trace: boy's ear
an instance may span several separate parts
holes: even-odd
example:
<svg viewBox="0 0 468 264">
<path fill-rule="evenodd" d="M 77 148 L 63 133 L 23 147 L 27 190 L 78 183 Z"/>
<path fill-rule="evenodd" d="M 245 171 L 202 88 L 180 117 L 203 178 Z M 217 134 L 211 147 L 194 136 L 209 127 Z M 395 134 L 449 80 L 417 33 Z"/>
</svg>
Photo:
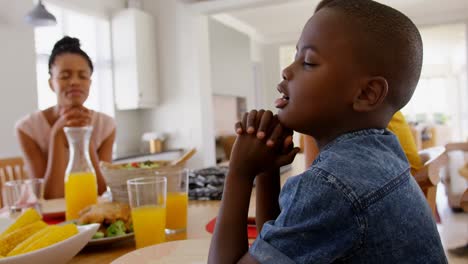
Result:
<svg viewBox="0 0 468 264">
<path fill-rule="evenodd" d="M 358 112 L 369 112 L 374 110 L 379 107 L 386 97 L 388 93 L 388 83 L 386 79 L 382 77 L 372 77 L 366 80 L 365 84 L 361 86 L 361 87 L 357 92 L 355 96 L 353 105 L 353 109 Z"/>
</svg>

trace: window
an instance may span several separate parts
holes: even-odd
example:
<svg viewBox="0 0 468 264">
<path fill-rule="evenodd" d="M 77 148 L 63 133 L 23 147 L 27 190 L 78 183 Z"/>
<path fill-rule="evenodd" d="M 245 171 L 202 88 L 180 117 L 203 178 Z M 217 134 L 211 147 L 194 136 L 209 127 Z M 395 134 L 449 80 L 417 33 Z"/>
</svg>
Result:
<svg viewBox="0 0 468 264">
<path fill-rule="evenodd" d="M 467 71 L 467 55 L 466 24 L 450 24 L 424 28 L 420 29 L 424 45 L 424 56 L 422 74 L 416 90 L 409 104 L 401 110 L 407 117 L 409 121 L 416 121 L 422 123 L 439 123 L 448 125 L 452 130 L 452 141 L 465 140 L 468 136 L 468 106 L 465 102 L 468 100 Z"/>
<path fill-rule="evenodd" d="M 94 72 L 92 76 L 92 84 L 90 88 L 90 94 L 84 106 L 94 110 L 103 112 L 114 117 L 114 103 L 113 98 L 111 46 L 110 31 L 110 23 L 108 19 L 89 15 L 47 3 L 48 10 L 56 16 L 58 22 L 56 26 L 50 27 L 39 27 L 35 29 L 35 47 L 37 59 L 38 103 L 39 109 L 44 109 L 56 104 L 56 96 L 49 87 L 48 82 L 49 77 L 48 70 L 48 60 L 52 49 L 56 41 L 66 35 L 80 39 L 83 50 L 89 55 L 93 62 L 94 66 Z"/>
</svg>

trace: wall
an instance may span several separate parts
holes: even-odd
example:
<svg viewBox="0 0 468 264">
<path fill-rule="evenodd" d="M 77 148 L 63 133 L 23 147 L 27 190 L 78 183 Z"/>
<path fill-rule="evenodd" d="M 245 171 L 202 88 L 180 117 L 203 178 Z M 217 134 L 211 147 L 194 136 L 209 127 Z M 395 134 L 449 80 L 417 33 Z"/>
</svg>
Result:
<svg viewBox="0 0 468 264">
<path fill-rule="evenodd" d="M 215 156 L 213 118 L 211 96 L 210 59 L 208 29 L 208 18 L 192 12 L 179 0 L 168 1 L 164 0 L 144 0 L 143 4 L 144 10 L 155 16 L 156 29 L 159 85 L 158 89 L 160 101 L 155 110 L 142 110 L 144 120 L 143 129 L 170 133 L 166 146 L 170 148 L 180 148 L 197 147 L 197 153 L 190 161 L 188 166 L 194 168 L 209 166 L 215 164 Z"/>
<path fill-rule="evenodd" d="M 69 0 L 65 1 L 61 0 L 44 0 L 46 6 L 48 1 L 49 2 L 60 6 L 69 8 L 78 11 L 99 16 L 106 17 L 110 16 L 114 12 L 122 8 L 126 7 L 126 0 L 97 0 L 99 1 L 93 0 Z"/>
<path fill-rule="evenodd" d="M 2 96 L 0 96 L 0 138 L 0 158 L 20 155 L 20 150 L 14 132 L 14 125 L 17 120 L 28 113 L 33 112 L 37 107 L 37 101 L 34 45 L 33 29 L 23 22 L 23 17 L 33 6 L 32 1 L 21 0 L 23 1 L 0 0 L 0 40 L 0 75 Z"/>
<path fill-rule="evenodd" d="M 211 51 L 211 81 L 213 94 L 220 95 L 226 95 L 242 97 L 246 98 L 247 102 L 247 109 L 253 108 L 255 101 L 255 95 L 253 81 L 253 65 L 250 54 L 250 38 L 245 34 L 237 31 L 213 19 L 209 19 L 210 53 Z"/>
<path fill-rule="evenodd" d="M 265 44 L 262 49 L 263 53 L 263 68 L 264 66 L 263 82 L 264 84 L 262 88 L 263 90 L 264 100 L 262 104 L 263 108 L 271 110 L 276 113 L 276 109 L 274 103 L 275 100 L 281 96 L 277 90 L 277 86 L 281 80 L 280 56 L 279 52 L 280 44 Z"/>
<path fill-rule="evenodd" d="M 239 119 L 238 114 L 237 97 L 227 96 L 213 95 L 213 110 L 214 120 L 215 136 L 219 136 L 230 135 L 234 134 L 234 125 Z"/>
</svg>

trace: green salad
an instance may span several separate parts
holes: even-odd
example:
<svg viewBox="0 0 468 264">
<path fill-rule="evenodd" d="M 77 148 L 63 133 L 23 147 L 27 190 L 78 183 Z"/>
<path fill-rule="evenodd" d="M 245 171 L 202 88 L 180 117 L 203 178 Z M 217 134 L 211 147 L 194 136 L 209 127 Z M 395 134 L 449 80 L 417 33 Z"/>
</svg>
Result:
<svg viewBox="0 0 468 264">
<path fill-rule="evenodd" d="M 162 163 L 160 162 L 155 161 L 151 161 L 147 160 L 149 161 L 139 162 L 134 162 L 130 163 L 122 164 L 122 168 L 130 169 L 139 168 L 158 168 L 162 166 Z"/>
<path fill-rule="evenodd" d="M 92 238 L 94 239 L 98 239 L 106 237 L 112 237 L 125 235 L 125 234 L 133 232 L 133 225 L 131 224 L 127 227 L 123 220 L 117 220 L 117 221 L 109 225 L 105 230 L 101 230 L 95 233 Z"/>
</svg>

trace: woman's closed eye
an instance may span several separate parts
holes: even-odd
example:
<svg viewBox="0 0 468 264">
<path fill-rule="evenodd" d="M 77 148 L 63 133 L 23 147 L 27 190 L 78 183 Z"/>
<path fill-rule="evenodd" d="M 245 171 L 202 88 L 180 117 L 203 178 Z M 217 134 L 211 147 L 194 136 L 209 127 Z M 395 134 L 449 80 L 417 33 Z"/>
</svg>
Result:
<svg viewBox="0 0 468 264">
<path fill-rule="evenodd" d="M 86 74 L 80 74 L 79 77 L 80 79 L 85 80 L 89 80 L 90 78 L 90 76 Z"/>
<path fill-rule="evenodd" d="M 64 80 L 70 78 L 71 75 L 68 73 L 62 73 L 58 76 L 60 80 L 61 79 Z"/>
</svg>

